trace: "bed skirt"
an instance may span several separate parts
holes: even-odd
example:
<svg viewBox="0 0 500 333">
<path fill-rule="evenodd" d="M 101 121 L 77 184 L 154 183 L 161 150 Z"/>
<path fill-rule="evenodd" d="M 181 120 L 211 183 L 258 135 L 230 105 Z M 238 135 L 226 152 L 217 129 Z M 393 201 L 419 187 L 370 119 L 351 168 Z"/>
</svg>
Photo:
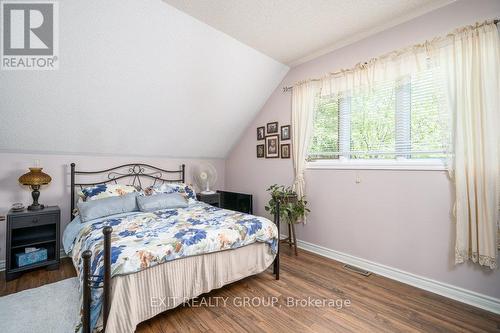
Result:
<svg viewBox="0 0 500 333">
<path fill-rule="evenodd" d="M 174 308 L 190 299 L 233 282 L 262 272 L 271 265 L 275 257 L 271 252 L 269 245 L 262 243 L 254 243 L 240 248 L 184 258 L 164 263 L 133 274 L 112 277 L 111 306 L 106 329 L 106 333 L 124 332 L 134 332 L 138 324 L 155 316 L 164 311 Z"/>
</svg>

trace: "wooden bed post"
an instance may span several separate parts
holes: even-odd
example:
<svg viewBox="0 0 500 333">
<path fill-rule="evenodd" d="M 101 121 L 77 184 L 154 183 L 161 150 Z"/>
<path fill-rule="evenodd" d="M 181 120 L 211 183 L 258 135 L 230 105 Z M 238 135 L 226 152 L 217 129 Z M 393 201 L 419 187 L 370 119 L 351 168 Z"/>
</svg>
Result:
<svg viewBox="0 0 500 333">
<path fill-rule="evenodd" d="M 92 254 L 90 250 L 87 250 L 82 253 L 83 265 L 83 302 L 82 325 L 82 333 L 90 333 L 90 315 L 91 299 L 90 282 L 91 284 L 90 277 L 90 261 Z"/>
<path fill-rule="evenodd" d="M 274 218 L 274 221 L 277 227 L 278 231 L 277 252 L 276 257 L 274 263 L 273 272 L 276 276 L 276 280 L 279 280 L 279 272 L 280 266 L 279 268 L 280 262 L 279 264 L 280 248 L 280 202 L 279 198 L 277 201 L 275 198 L 276 202 Z"/>
<path fill-rule="evenodd" d="M 108 317 L 109 315 L 111 303 L 111 294 L 110 296 L 111 288 L 111 239 L 112 227 L 108 226 L 103 228 L 104 242 L 104 268 L 103 291 L 103 332 L 105 331 Z"/>
</svg>

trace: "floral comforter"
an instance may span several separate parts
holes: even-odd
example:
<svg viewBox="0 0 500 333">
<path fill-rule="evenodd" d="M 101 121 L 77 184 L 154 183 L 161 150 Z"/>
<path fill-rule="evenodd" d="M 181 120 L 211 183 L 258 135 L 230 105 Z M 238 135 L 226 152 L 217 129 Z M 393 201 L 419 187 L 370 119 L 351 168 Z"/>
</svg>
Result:
<svg viewBox="0 0 500 333">
<path fill-rule="evenodd" d="M 111 226 L 113 230 L 111 237 L 111 260 L 112 276 L 127 274 L 133 273 L 168 261 L 190 256 L 237 248 L 257 242 L 264 242 L 270 245 L 270 251 L 276 254 L 278 243 L 278 232 L 274 223 L 265 218 L 217 208 L 203 203 L 196 203 L 186 208 L 156 211 L 151 213 L 133 213 L 129 215 L 117 218 L 111 218 L 88 224 L 80 230 L 73 244 L 73 261 L 78 270 L 80 277 L 83 267 L 81 256 L 84 250 L 90 249 L 93 254 L 91 261 L 91 274 L 98 275 L 103 275 L 103 238 L 102 229 L 106 226 Z M 92 307 L 91 316 L 92 328 L 96 325 L 101 309 L 102 289 L 92 289 Z"/>
</svg>

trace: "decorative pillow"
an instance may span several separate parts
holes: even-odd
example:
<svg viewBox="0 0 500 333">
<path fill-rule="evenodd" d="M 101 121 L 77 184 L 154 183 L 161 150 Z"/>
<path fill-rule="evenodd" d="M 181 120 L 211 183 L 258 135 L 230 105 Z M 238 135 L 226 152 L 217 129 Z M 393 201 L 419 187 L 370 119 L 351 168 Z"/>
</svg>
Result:
<svg viewBox="0 0 500 333">
<path fill-rule="evenodd" d="M 179 193 L 157 193 L 159 194 L 148 196 L 137 196 L 137 202 L 139 210 L 143 212 L 149 212 L 166 209 L 183 208 L 188 207 L 188 202 L 187 198 L 183 195 Z"/>
<path fill-rule="evenodd" d="M 134 186 L 130 185 L 116 184 L 99 184 L 99 185 L 88 187 L 82 189 L 79 194 L 83 197 L 85 201 L 90 201 L 112 197 L 121 196 L 125 195 L 130 193 L 137 192 L 137 190 Z"/>
<path fill-rule="evenodd" d="M 186 195 L 188 199 L 191 199 L 196 200 L 196 194 L 194 189 L 192 186 L 182 183 L 168 183 L 170 184 L 166 184 L 175 192 L 177 192 Z"/>
<path fill-rule="evenodd" d="M 77 190 L 76 188 L 74 189 L 76 196 L 76 198 L 77 200 L 75 204 L 77 205 L 77 204 L 85 201 L 84 199 L 85 197 L 81 190 Z M 71 213 L 72 214 L 72 218 L 77 216 L 79 215 L 77 206 L 75 206 L 75 207 Z"/>
<path fill-rule="evenodd" d="M 117 196 L 83 202 L 76 203 L 77 205 L 81 222 L 85 222 L 99 218 L 122 213 L 138 211 L 136 199 L 137 193 L 129 193 L 122 196 Z"/>
<path fill-rule="evenodd" d="M 183 194 L 187 198 L 191 200 L 196 200 L 196 194 L 194 189 L 189 185 L 182 183 L 165 183 L 158 185 L 152 186 L 148 188 L 143 191 L 143 195 L 148 196 L 155 195 L 161 193 L 178 193 Z"/>
</svg>

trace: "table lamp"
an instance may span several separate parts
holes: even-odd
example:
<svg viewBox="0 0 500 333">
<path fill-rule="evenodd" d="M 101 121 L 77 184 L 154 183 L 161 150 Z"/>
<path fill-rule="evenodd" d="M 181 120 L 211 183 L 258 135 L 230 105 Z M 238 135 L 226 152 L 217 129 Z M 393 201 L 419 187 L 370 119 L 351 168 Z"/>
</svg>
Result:
<svg viewBox="0 0 500 333">
<path fill-rule="evenodd" d="M 33 205 L 28 206 L 28 210 L 40 210 L 44 208 L 44 206 L 38 203 L 38 199 L 40 195 L 40 190 L 41 185 L 48 185 L 51 181 L 51 177 L 48 175 L 42 172 L 43 168 L 37 167 L 33 167 L 28 169 L 31 171 L 23 175 L 19 178 L 19 182 L 23 185 L 27 185 L 31 186 L 32 191 Z"/>
</svg>

